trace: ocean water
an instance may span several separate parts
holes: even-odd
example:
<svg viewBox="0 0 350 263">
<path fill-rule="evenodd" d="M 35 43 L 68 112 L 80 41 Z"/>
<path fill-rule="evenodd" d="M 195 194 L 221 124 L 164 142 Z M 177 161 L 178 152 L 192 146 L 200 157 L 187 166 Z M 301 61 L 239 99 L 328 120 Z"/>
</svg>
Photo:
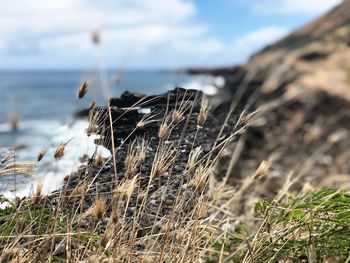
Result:
<svg viewBox="0 0 350 263">
<path fill-rule="evenodd" d="M 213 94 L 225 84 L 222 77 L 202 76 L 193 76 L 157 71 L 131 71 L 118 76 L 113 72 L 80 72 L 76 71 L 66 72 L 37 72 L 0 72 L 0 158 L 10 148 L 16 146 L 15 156 L 16 160 L 31 161 L 36 162 L 37 155 L 42 150 L 48 150 L 42 162 L 38 163 L 36 172 L 32 179 L 25 178 L 21 176 L 6 176 L 0 177 L 0 193 L 8 197 L 30 195 L 35 184 L 40 181 L 44 184 L 44 189 L 47 193 L 59 188 L 63 181 L 64 177 L 81 164 L 79 158 L 85 154 L 91 155 L 95 149 L 92 136 L 88 137 L 85 132 L 88 124 L 85 120 L 78 120 L 73 117 L 75 112 L 89 106 L 93 100 L 99 105 L 105 105 L 110 96 L 118 96 L 126 90 L 136 92 L 150 94 L 160 94 L 177 86 L 194 89 L 199 89 L 209 94 Z M 56 147 L 61 143 L 72 139 L 66 148 L 66 155 L 59 161 L 54 160 L 53 153 Z M 77 100 L 77 89 L 85 79 L 89 82 L 89 90 L 86 96 L 81 100 Z M 18 132 L 12 132 L 8 120 L 17 115 L 19 121 Z M 106 157 L 110 156 L 109 151 L 100 146 L 98 150 Z"/>
</svg>

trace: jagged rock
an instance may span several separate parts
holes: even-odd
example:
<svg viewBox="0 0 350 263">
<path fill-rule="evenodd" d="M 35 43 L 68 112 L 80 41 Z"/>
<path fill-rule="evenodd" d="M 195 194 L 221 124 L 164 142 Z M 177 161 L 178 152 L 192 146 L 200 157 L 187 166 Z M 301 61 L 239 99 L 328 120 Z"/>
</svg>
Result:
<svg viewBox="0 0 350 263">
<path fill-rule="evenodd" d="M 239 180 L 249 174 L 253 173 L 262 160 L 272 159 L 276 167 L 274 176 L 267 180 L 264 194 L 272 197 L 284 181 L 287 172 L 294 170 L 296 174 L 303 169 L 305 163 L 322 145 L 327 143 L 334 134 L 350 131 L 350 48 L 349 44 L 350 30 L 350 0 L 347 0 L 323 16 L 255 54 L 251 58 L 245 65 L 241 66 L 246 72 L 245 76 L 251 76 L 250 81 L 230 82 L 233 77 L 226 78 L 226 94 L 230 93 L 235 96 L 237 89 L 243 86 L 243 95 L 240 101 L 241 108 L 247 107 L 250 111 L 259 110 L 261 115 L 248 130 L 245 136 L 245 145 L 234 169 L 230 180 L 233 185 L 239 184 Z M 329 151 L 324 153 L 328 162 L 316 162 L 314 168 L 307 173 L 298 182 L 299 187 L 307 180 L 324 187 L 330 174 L 347 174 L 350 170 L 350 164 L 345 160 L 350 158 L 350 138 L 344 135 L 342 142 L 333 144 Z M 223 76 L 234 67 L 211 70 L 215 76 L 220 69 Z M 222 163 L 220 167 L 227 167 L 227 161 Z M 226 106 L 221 104 L 220 109 Z"/>
<path fill-rule="evenodd" d="M 181 88 L 176 88 L 164 94 L 156 96 L 147 96 L 143 94 L 138 94 L 127 92 L 123 93 L 120 98 L 112 98 L 110 101 L 110 106 L 114 140 L 117 146 L 123 140 L 127 139 L 131 140 L 137 136 L 158 137 L 159 126 L 163 121 L 163 119 L 167 112 L 170 118 L 173 110 L 179 108 L 181 104 L 185 103 L 189 105 L 184 113 L 184 117 L 192 110 L 192 114 L 199 113 L 200 107 L 202 92 L 195 90 L 188 90 Z M 94 132 L 100 136 L 96 143 L 101 144 L 112 151 L 112 145 L 110 124 L 111 122 L 108 112 L 108 106 L 103 107 L 96 107 L 90 116 L 96 115 L 96 112 L 100 112 L 98 120 L 94 120 L 98 127 Z M 151 121 L 147 121 L 147 116 L 156 116 Z M 183 123 L 179 125 L 176 125 L 176 129 L 182 129 Z"/>
<path fill-rule="evenodd" d="M 131 195 L 130 200 L 121 199 L 119 204 L 126 221 L 134 218 L 139 211 L 143 201 L 143 191 L 149 188 L 145 211 L 140 217 L 140 227 L 137 233 L 138 238 L 144 236 L 157 224 L 161 226 L 161 222 L 172 214 L 172 210 L 176 204 L 175 200 L 179 195 L 188 201 L 182 210 L 176 212 L 176 217 L 183 220 L 190 215 L 197 204 L 201 191 L 195 191 L 188 186 L 194 175 L 186 172 L 189 155 L 192 149 L 202 146 L 203 155 L 213 150 L 213 145 L 226 116 L 226 112 L 221 110 L 209 115 L 203 127 L 198 127 L 197 118 L 200 110 L 203 93 L 199 91 L 177 88 L 157 96 L 148 96 L 140 94 L 125 93 L 119 98 L 112 98 L 109 106 L 97 106 L 89 112 L 90 120 L 90 125 L 97 126 L 92 132 L 100 136 L 95 142 L 102 145 L 115 152 L 116 160 L 105 160 L 103 167 L 98 166 L 92 157 L 74 173 L 66 178 L 64 188 L 69 193 L 78 187 L 83 187 L 86 182 L 90 187 L 84 197 L 84 203 L 81 205 L 79 198 L 72 198 L 68 194 L 63 207 L 69 214 L 79 207 L 83 213 L 89 210 L 94 203 L 97 196 L 103 196 L 107 203 L 113 204 L 116 182 L 123 182 L 131 177 L 127 175 L 125 162 L 127 157 L 130 144 L 137 136 L 145 138 L 148 142 L 145 158 L 138 167 L 137 178 L 137 188 Z M 178 148 L 177 158 L 172 166 L 160 175 L 151 178 L 151 173 L 159 146 L 170 144 Z M 179 109 L 181 104 L 183 108 L 183 117 L 178 123 L 169 124 L 171 129 L 169 137 L 165 140 L 160 140 L 158 135 L 160 126 L 166 116 L 171 120 L 174 109 Z M 233 114 L 229 119 L 221 138 L 228 138 L 233 130 L 238 116 Z M 81 222 L 73 227 L 88 229 L 92 228 L 94 220 Z M 136 125 L 145 117 L 153 117 L 151 122 L 147 122 L 142 128 Z M 112 148 L 111 137 L 110 114 L 113 124 L 112 128 L 115 144 L 115 149 Z M 110 217 L 113 208 L 112 204 L 106 208 L 105 218 Z M 100 223 L 98 233 L 104 233 L 107 224 Z M 54 199 L 50 202 L 54 207 L 58 201 Z M 154 227 L 153 231 L 161 231 L 160 227 Z M 217 154 L 219 150 L 214 150 L 213 157 Z M 146 109 L 152 113 L 147 116 Z"/>
</svg>

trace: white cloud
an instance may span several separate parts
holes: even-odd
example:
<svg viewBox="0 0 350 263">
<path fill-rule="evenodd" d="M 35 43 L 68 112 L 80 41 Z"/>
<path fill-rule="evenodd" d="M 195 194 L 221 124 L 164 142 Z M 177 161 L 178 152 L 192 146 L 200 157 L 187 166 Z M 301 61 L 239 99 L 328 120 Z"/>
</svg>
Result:
<svg viewBox="0 0 350 263">
<path fill-rule="evenodd" d="M 211 36 L 209 25 L 197 19 L 197 9 L 193 0 L 105 0 L 101 1 L 87 0 L 0 0 L 0 64 L 0 68 L 78 68 L 83 67 L 92 68 L 96 63 L 96 57 L 105 61 L 106 67 L 116 67 L 125 62 L 124 66 L 143 67 L 175 67 L 180 66 L 229 64 L 246 60 L 251 54 L 286 34 L 288 30 L 280 27 L 272 26 L 256 30 L 234 40 L 229 44 Z M 259 12 L 264 12 L 284 14 L 289 13 L 300 13 L 315 14 L 331 7 L 342 0 L 230 0 L 240 2 Z M 97 28 L 101 31 L 102 41 L 97 51 L 90 39 L 90 33 Z M 230 37 L 226 36 L 225 41 Z"/>
<path fill-rule="evenodd" d="M 96 29 L 100 29 L 102 40 L 99 49 L 106 59 L 109 67 L 118 66 L 118 60 L 132 52 L 135 66 L 143 66 L 147 63 L 151 66 L 166 66 L 170 64 L 167 56 L 163 60 L 151 58 L 160 54 L 171 57 L 175 56 L 178 58 L 191 56 L 194 51 L 198 56 L 212 54 L 221 50 L 223 46 L 219 40 L 206 37 L 208 26 L 203 23 L 193 22 L 197 10 L 193 2 L 188 0 L 132 0 L 106 0 L 102 1 L 84 0 L 32 0 L 14 0 L 10 1 L 0 0 L 0 5 L 7 8 L 0 9 L 0 67 L 54 67 L 91 66 L 95 63 L 93 59 L 96 55 L 96 50 L 90 40 L 90 33 Z"/>
<path fill-rule="evenodd" d="M 289 32 L 287 29 L 281 27 L 273 26 L 262 28 L 249 33 L 235 40 L 232 44 L 231 49 L 237 59 L 242 62 L 248 57 L 255 52 L 269 44 L 270 44 L 278 40 L 284 36 Z"/>
<path fill-rule="evenodd" d="M 258 12 L 272 14 L 301 14 L 301 13 L 309 15 L 317 15 L 321 14 L 325 12 L 336 5 L 342 2 L 342 0 L 237 0 L 244 3 L 250 6 L 254 10 Z"/>
</svg>

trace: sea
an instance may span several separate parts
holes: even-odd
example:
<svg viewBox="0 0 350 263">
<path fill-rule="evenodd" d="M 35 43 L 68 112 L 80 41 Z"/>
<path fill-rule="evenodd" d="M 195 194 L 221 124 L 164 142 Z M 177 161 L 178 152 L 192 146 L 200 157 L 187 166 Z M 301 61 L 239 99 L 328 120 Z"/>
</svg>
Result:
<svg viewBox="0 0 350 263">
<path fill-rule="evenodd" d="M 99 105 L 105 105 L 111 96 L 119 96 L 125 91 L 149 94 L 161 94 L 176 87 L 201 90 L 210 95 L 215 94 L 225 83 L 223 78 L 206 75 L 190 75 L 165 71 L 131 71 L 127 72 L 97 71 L 13 71 L 0 73 L 0 169 L 8 163 L 1 161 L 13 148 L 14 161 L 25 161 L 34 162 L 37 166 L 35 174 L 30 178 L 19 175 L 6 175 L 0 176 L 0 194 L 8 198 L 27 196 L 31 195 L 39 182 L 44 185 L 44 193 L 49 193 L 58 189 L 62 185 L 64 177 L 82 164 L 80 160 L 84 154 L 92 155 L 96 148 L 93 136 L 87 137 L 85 130 L 88 125 L 87 121 L 75 118 L 74 113 L 88 107 L 94 101 Z M 59 144 L 68 142 L 63 159 L 55 160 L 53 156 L 54 151 Z M 89 91 L 81 101 L 77 97 L 77 90 L 84 81 L 89 82 Z M 14 118 L 18 119 L 18 130 L 13 132 L 10 122 Z M 105 157 L 110 156 L 110 152 L 99 145 L 98 151 Z M 42 161 L 38 163 L 37 156 L 40 151 L 47 151 Z"/>
</svg>

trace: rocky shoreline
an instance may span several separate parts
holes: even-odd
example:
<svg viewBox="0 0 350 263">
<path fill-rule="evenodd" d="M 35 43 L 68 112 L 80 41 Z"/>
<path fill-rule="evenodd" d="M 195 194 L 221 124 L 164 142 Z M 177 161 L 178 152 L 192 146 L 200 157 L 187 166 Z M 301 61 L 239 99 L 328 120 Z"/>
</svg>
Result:
<svg viewBox="0 0 350 263">
<path fill-rule="evenodd" d="M 94 106 L 90 111 L 88 133 L 100 135 L 96 141 L 97 149 L 100 144 L 116 154 L 108 159 L 98 160 L 97 152 L 93 157 L 86 157 L 84 165 L 67 177 L 61 190 L 53 193 L 50 199 L 50 206 L 59 207 L 64 213 L 73 214 L 78 212 L 81 216 L 73 223 L 73 227 L 82 231 L 91 231 L 97 227 L 97 231 L 101 234 L 105 233 L 112 223 L 127 228 L 129 237 L 123 237 L 130 240 L 134 237 L 140 239 L 146 236 L 154 234 L 164 233 L 165 229 L 178 229 L 183 223 L 192 219 L 194 210 L 206 195 L 208 184 L 206 177 L 203 182 L 198 182 L 197 175 L 189 163 L 192 155 L 198 149 L 197 163 L 203 158 L 203 171 L 205 177 L 210 174 L 217 163 L 226 156 L 218 158 L 218 154 L 223 147 L 236 140 L 238 136 L 231 135 L 243 125 L 237 125 L 238 115 L 232 115 L 228 120 L 218 141 L 216 140 L 226 116 L 227 112 L 220 107 L 210 110 L 204 121 L 200 120 L 205 99 L 201 91 L 177 88 L 162 95 L 150 96 L 126 92 L 119 98 L 112 98 L 108 106 Z M 104 208 L 103 217 L 92 219 L 88 215 L 98 199 L 103 199 Z M 128 161 L 136 152 L 144 151 L 143 160 L 135 164 L 135 169 L 130 169 Z M 158 158 L 164 158 L 164 168 L 157 175 L 155 170 Z M 146 244 L 139 243 L 137 250 L 145 249 Z M 160 131 L 166 125 L 168 130 L 161 136 Z M 138 225 L 137 232 L 132 232 L 136 220 Z M 170 218 L 172 223 L 166 224 Z M 197 181 L 200 185 L 193 185 Z"/>
<path fill-rule="evenodd" d="M 347 112 L 348 102 L 318 90 L 312 90 L 302 95 L 286 95 L 286 86 L 291 82 L 290 75 L 279 79 L 273 92 L 267 93 L 261 90 L 267 80 L 266 69 L 252 73 L 250 68 L 236 67 L 234 69 L 194 70 L 187 72 L 191 74 L 211 73 L 224 76 L 226 81 L 223 93 L 227 99 L 211 110 L 203 127 L 198 125 L 198 117 L 200 113 L 203 94 L 199 91 L 177 88 L 162 95 L 150 96 L 125 92 L 120 98 L 111 98 L 109 106 L 95 107 L 89 112 L 90 124 L 88 133 L 100 135 L 95 144 L 104 146 L 112 152 L 114 147 L 118 160 L 114 169 L 113 158 L 103 161 L 102 165 L 96 163 L 96 155 L 86 160 L 87 164 L 65 179 L 64 191 L 69 198 L 65 202 L 65 210 L 71 212 L 79 209 L 81 213 L 87 213 L 101 195 L 107 203 L 106 211 L 97 231 L 104 233 L 113 219 L 113 209 L 116 205 L 115 198 L 116 180 L 120 182 L 129 180 L 137 176 L 138 185 L 128 199 L 118 199 L 118 210 L 125 211 L 124 218 L 130 227 L 135 218 L 140 221 L 140 227 L 135 235 L 139 238 L 156 233 L 164 232 L 163 219 L 174 216 L 174 211 L 178 204 L 176 200 L 180 196 L 189 201 L 177 213 L 175 223 L 184 220 L 198 204 L 198 198 L 203 198 L 203 192 L 198 192 L 197 197 L 189 186 L 194 175 L 188 172 L 188 161 L 193 150 L 201 145 L 203 157 L 211 152 L 216 143 L 224 141 L 234 133 L 240 114 L 245 110 L 245 118 L 255 111 L 256 115 L 251 121 L 250 126 L 244 136 L 237 136 L 226 145 L 229 154 L 216 161 L 214 173 L 218 182 L 224 178 L 232 186 L 238 190 L 246 176 L 253 174 L 261 162 L 267 159 L 272 166 L 271 177 L 263 179 L 263 185 L 257 195 L 271 198 L 283 186 L 286 171 L 296 169 L 296 173 L 303 173 L 293 188 L 299 189 L 308 182 L 327 185 L 322 179 L 328 176 L 327 171 L 338 171 L 345 174 L 349 168 L 344 159 L 347 153 L 348 140 L 339 145 L 337 140 L 330 143 L 329 148 L 324 154 L 331 156 L 331 162 L 321 161 L 316 166 L 320 165 L 323 169 L 317 169 L 308 175 L 301 164 L 320 147 L 316 142 L 321 138 L 326 141 L 331 137 L 349 129 L 349 116 Z M 176 161 L 172 162 L 165 173 L 161 177 L 150 178 L 159 147 L 171 145 L 177 149 Z M 132 144 L 137 138 L 145 138 L 148 142 L 145 159 L 132 176 L 128 175 L 126 160 Z M 159 130 L 162 125 L 173 123 L 174 111 L 184 110 L 179 122 L 171 128 L 166 138 L 160 138 Z M 75 225 L 78 229 L 90 230 L 97 225 L 95 221 L 86 218 Z M 317 133 L 318 121 L 330 119 L 335 110 L 340 114 L 336 122 L 325 122 L 323 133 Z M 83 201 L 69 197 L 77 188 L 89 186 Z M 139 197 L 141 192 L 147 196 L 145 211 L 153 211 L 153 216 L 138 213 L 145 204 L 144 199 Z M 215 142 L 227 115 L 229 116 L 220 140 Z M 232 106 L 232 100 L 236 101 L 234 110 L 228 115 Z M 301 163 L 300 171 L 294 164 Z M 180 226 L 175 224 L 171 226 L 173 230 Z M 212 153 L 216 156 L 221 148 Z M 146 247 L 140 244 L 140 251 Z M 248 209 L 242 204 L 241 209 Z M 109 126 L 113 121 L 112 130 Z M 331 106 L 325 108 L 321 105 Z"/>
<path fill-rule="evenodd" d="M 10 204 L 0 222 L 5 238 L 1 248 L 6 256 L 44 262 L 49 254 L 50 262 L 126 262 L 200 262 L 204 260 L 254 262 L 262 256 L 272 259 L 286 247 L 290 254 L 282 255 L 284 261 L 295 257 L 299 260 L 308 259 L 310 247 L 317 248 L 310 241 L 318 236 L 322 224 L 339 220 L 338 207 L 348 196 L 340 195 L 340 202 L 331 204 L 335 217 L 331 219 L 326 208 L 320 215 L 321 224 L 316 226 L 312 216 L 317 209 L 324 209 L 319 202 L 309 207 L 304 205 L 314 202 L 308 196 L 314 189 L 331 188 L 350 190 L 350 114 L 349 41 L 350 31 L 348 25 L 350 1 L 346 0 L 336 8 L 324 16 L 253 56 L 245 65 L 225 68 L 199 68 L 180 71 L 190 74 L 207 74 L 225 77 L 225 87 L 215 96 L 208 98 L 199 91 L 176 88 L 160 95 L 148 95 L 125 92 L 118 98 L 111 98 L 107 106 L 92 106 L 80 115 L 88 117 L 87 134 L 96 136 L 94 155 L 81 157 L 83 164 L 65 178 L 63 186 L 48 196 L 43 196 L 41 187 L 34 188 L 34 196 L 13 202 L 0 198 L 1 203 Z M 55 152 L 55 159 L 63 157 L 65 144 L 61 143 Z M 109 158 L 102 158 L 98 150 L 101 146 L 112 152 Z M 295 244 L 302 244 L 300 255 L 294 255 Z M 273 225 L 273 212 L 282 220 Z M 305 232 L 293 232 L 300 223 Z M 338 196 L 339 190 L 332 190 L 330 198 Z M 339 250 L 339 236 L 336 241 L 335 250 Z M 266 248 L 271 249 L 272 257 L 265 253 Z M 348 220 L 344 216 L 340 230 Z M 320 243 L 323 251 L 327 238 Z M 306 217 L 312 221 L 310 225 L 305 224 Z M 296 202 L 303 195 L 301 206 Z M 339 226 L 331 230 L 339 233 Z M 344 250 L 348 259 L 348 250 Z M 6 243 L 11 240 L 11 247 Z"/>
</svg>

